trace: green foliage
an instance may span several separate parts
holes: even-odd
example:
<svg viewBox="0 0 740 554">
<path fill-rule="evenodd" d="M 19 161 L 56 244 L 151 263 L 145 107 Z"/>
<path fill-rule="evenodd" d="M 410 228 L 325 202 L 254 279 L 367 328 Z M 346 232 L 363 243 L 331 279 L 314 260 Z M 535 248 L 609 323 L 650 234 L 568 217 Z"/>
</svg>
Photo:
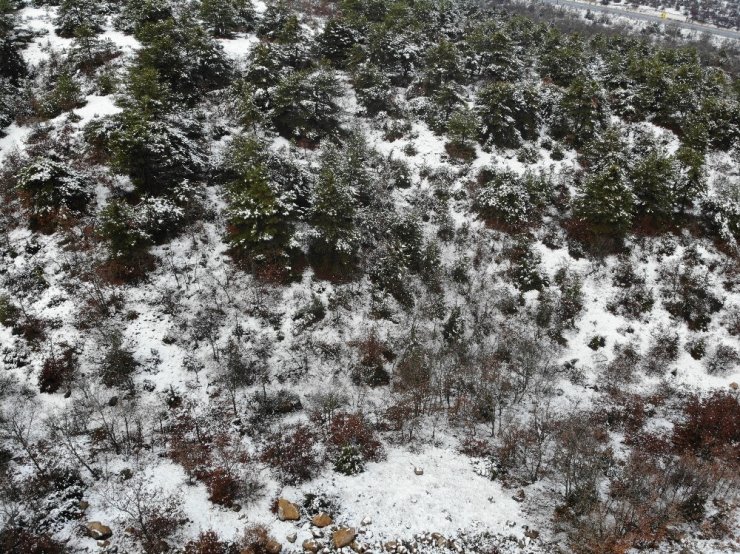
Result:
<svg viewBox="0 0 740 554">
<path fill-rule="evenodd" d="M 367 63 L 359 65 L 352 75 L 353 84 L 359 102 L 365 109 L 367 115 L 372 116 L 376 115 L 381 112 L 386 112 L 391 113 L 396 111 L 396 107 L 394 101 L 394 94 L 391 87 L 391 82 L 387 75 L 376 66 Z"/>
<path fill-rule="evenodd" d="M 21 194 L 29 210 L 32 223 L 37 222 L 62 210 L 78 215 L 85 212 L 88 203 L 92 196 L 92 186 L 88 179 L 79 172 L 75 170 L 56 153 L 51 152 L 46 155 L 34 157 L 22 167 L 17 176 L 16 190 Z"/>
<path fill-rule="evenodd" d="M 501 28 L 500 23 L 489 18 L 476 24 L 467 39 L 467 43 L 472 51 L 474 63 L 474 71 L 479 77 L 499 82 L 504 81 L 513 82 L 520 76 L 522 65 L 515 52 L 515 43 L 507 32 Z"/>
<path fill-rule="evenodd" d="M 323 31 L 317 40 L 320 55 L 338 68 L 345 67 L 352 47 L 358 43 L 359 37 L 357 32 L 343 20 L 339 19 L 330 19 L 325 26 Z"/>
<path fill-rule="evenodd" d="M 564 35 L 552 29 L 540 60 L 540 71 L 541 75 L 548 77 L 557 85 L 565 87 L 570 86 L 572 82 L 583 74 L 585 63 L 584 46 L 578 35 Z"/>
<path fill-rule="evenodd" d="M 120 172 L 128 175 L 139 191 L 157 196 L 164 193 L 188 179 L 198 179 L 205 169 L 205 162 L 201 148 L 201 138 L 198 130 L 193 123 L 184 118 L 153 119 L 145 112 L 132 107 L 127 109 L 114 117 L 115 127 L 110 136 L 108 147 L 110 151 L 113 167 Z"/>
<path fill-rule="evenodd" d="M 448 136 L 452 144 L 461 147 L 470 147 L 477 137 L 479 124 L 478 120 L 475 113 L 466 107 L 456 109 L 450 117 L 447 124 L 448 132 Z"/>
<path fill-rule="evenodd" d="M 9 327 L 15 326 L 21 314 L 20 310 L 15 306 L 9 296 L 2 294 L 4 295 L 0 295 L 0 324 Z"/>
<path fill-rule="evenodd" d="M 339 107 L 336 102 L 336 98 L 340 93 L 340 88 L 336 77 L 332 71 L 325 69 L 314 71 L 298 71 L 283 78 L 277 85 L 272 100 L 271 118 L 278 131 L 287 138 L 306 139 L 314 142 L 335 134 L 339 128 Z"/>
<path fill-rule="evenodd" d="M 177 20 L 170 18 L 164 20 L 143 25 L 137 33 L 137 37 L 142 43 L 143 47 L 137 51 L 137 66 L 144 68 L 153 68 L 174 96 L 192 102 L 206 92 L 227 86 L 231 78 L 231 69 L 222 47 L 201 27 L 186 19 Z"/>
<path fill-rule="evenodd" d="M 104 24 L 104 19 L 100 9 L 100 4 L 95 0 L 62 0 L 58 12 L 55 24 L 57 34 L 66 38 L 71 38 L 77 36 L 81 32 L 90 33 L 94 35 L 100 33 Z"/>
<path fill-rule="evenodd" d="M 132 351 L 125 346 L 123 336 L 119 333 L 114 333 L 109 339 L 107 347 L 99 368 L 101 379 L 104 385 L 109 387 L 130 385 L 132 376 L 139 364 L 136 360 Z"/>
<path fill-rule="evenodd" d="M 536 221 L 550 194 L 550 187 L 545 178 L 528 173 L 523 176 L 519 176 L 511 171 L 501 171 L 483 170 L 479 176 L 480 187 L 474 199 L 474 206 L 477 212 L 491 224 L 515 228 L 530 225 Z"/>
<path fill-rule="evenodd" d="M 539 109 L 540 100 L 537 90 L 532 86 L 516 83 L 497 82 L 483 87 L 478 91 L 475 108 L 482 122 L 482 137 L 486 143 L 505 148 L 516 148 L 520 146 L 523 140 L 533 140 L 538 137 L 540 120 Z"/>
<path fill-rule="evenodd" d="M 169 0 L 127 0 L 123 5 L 119 16 L 115 21 L 116 28 L 125 32 L 137 34 L 146 25 L 160 22 L 172 17 L 173 13 L 172 4 Z"/>
<path fill-rule="evenodd" d="M 83 104 L 80 86 L 78 81 L 69 71 L 63 70 L 56 78 L 55 86 L 49 91 L 40 97 L 36 109 L 37 115 L 44 118 L 53 118 L 65 112 L 79 107 Z"/>
<path fill-rule="evenodd" d="M 268 264 L 278 264 L 282 267 L 286 267 L 290 264 L 291 252 L 297 248 L 294 242 L 295 195 L 293 191 L 283 188 L 280 183 L 271 179 L 262 145 L 252 138 L 239 139 L 233 144 L 227 157 L 231 177 L 227 184 L 229 208 L 227 213 L 228 221 L 228 242 L 252 263 L 261 266 Z"/>
<path fill-rule="evenodd" d="M 255 18 L 254 8 L 249 0 L 201 0 L 199 10 L 202 18 L 214 35 L 221 37 L 229 37 L 235 32 L 242 32 L 250 29 L 254 22 Z"/>
<path fill-rule="evenodd" d="M 448 84 L 453 81 L 458 82 L 462 80 L 464 76 L 461 70 L 462 66 L 460 54 L 456 46 L 451 42 L 443 38 L 440 42 L 429 47 L 426 52 L 424 58 L 424 70 L 422 81 L 425 92 L 429 94 Z"/>
<path fill-rule="evenodd" d="M 359 449 L 353 445 L 349 445 L 342 448 L 334 464 L 334 470 L 341 474 L 350 476 L 365 472 L 365 461 L 363 456 Z"/>
<path fill-rule="evenodd" d="M 636 198 L 636 211 L 637 215 L 648 218 L 660 224 L 669 222 L 676 207 L 675 192 L 677 188 L 679 178 L 677 165 L 673 159 L 660 150 L 652 150 L 635 164 L 630 173 L 630 178 Z"/>
<path fill-rule="evenodd" d="M 145 252 L 149 245 L 153 243 L 152 237 L 144 230 L 135 208 L 122 201 L 113 201 L 107 205 L 100 215 L 98 233 L 107 244 L 110 258 L 123 261 L 133 260 Z"/>
<path fill-rule="evenodd" d="M 616 165 L 611 165 L 588 177 L 580 188 L 579 194 L 574 203 L 574 214 L 577 219 L 585 223 L 593 234 L 608 236 L 618 240 L 624 237 L 630 229 L 634 219 L 635 207 L 635 196 L 628 183 L 621 168 Z"/>
<path fill-rule="evenodd" d="M 548 276 L 542 272 L 541 266 L 541 258 L 538 253 L 534 251 L 530 243 L 523 240 L 519 240 L 506 252 L 510 262 L 508 274 L 517 289 L 522 293 L 535 290 L 539 291 L 549 284 Z"/>
<path fill-rule="evenodd" d="M 350 274 L 354 269 L 357 262 L 359 243 L 355 222 L 356 200 L 347 174 L 343 172 L 338 152 L 331 150 L 325 154 L 313 195 L 309 221 L 313 228 L 311 236 L 309 253 L 313 263 L 332 274 L 339 276 Z"/>
<path fill-rule="evenodd" d="M 574 79 L 561 98 L 553 131 L 557 138 L 565 138 L 574 145 L 579 146 L 594 138 L 598 130 L 606 124 L 607 104 L 606 99 L 598 82 L 593 80 L 582 78 Z"/>
</svg>

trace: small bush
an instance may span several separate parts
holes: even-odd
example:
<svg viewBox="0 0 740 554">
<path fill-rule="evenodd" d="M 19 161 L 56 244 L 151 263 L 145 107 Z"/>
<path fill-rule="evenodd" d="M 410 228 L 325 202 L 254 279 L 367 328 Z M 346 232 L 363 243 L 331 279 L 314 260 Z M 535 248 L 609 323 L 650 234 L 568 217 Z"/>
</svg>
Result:
<svg viewBox="0 0 740 554">
<path fill-rule="evenodd" d="M 276 542 L 269 534 L 265 527 L 258 525 L 253 525 L 246 529 L 243 535 L 238 542 L 239 550 L 240 554 L 275 554 L 268 549 L 268 546 Z"/>
<path fill-rule="evenodd" d="M 239 483 L 237 479 L 226 470 L 222 468 L 218 468 L 207 473 L 204 478 L 209 495 L 209 500 L 213 503 L 228 507 L 234 504 L 237 499 L 239 488 Z"/>
<path fill-rule="evenodd" d="M 69 387 L 76 374 L 78 368 L 77 355 L 73 348 L 67 347 L 62 350 L 61 354 L 55 355 L 53 354 L 45 360 L 39 378 L 39 387 L 41 392 L 49 393 L 53 393 L 64 386 Z"/>
<path fill-rule="evenodd" d="M 187 542 L 184 548 L 184 554 L 229 554 L 233 551 L 228 543 L 222 542 L 215 531 L 209 530 L 200 533 L 197 539 Z"/>
<path fill-rule="evenodd" d="M 740 353 L 734 348 L 728 345 L 720 344 L 715 348 L 713 352 L 706 360 L 705 364 L 707 372 L 712 375 L 725 375 L 732 372 L 740 363 Z"/>
<path fill-rule="evenodd" d="M 322 453 L 319 448 L 318 437 L 309 427 L 303 424 L 299 424 L 282 432 L 275 433 L 268 437 L 262 452 L 260 459 L 275 470 L 280 480 L 285 484 L 296 485 L 314 477 L 322 465 L 323 459 Z"/>
<path fill-rule="evenodd" d="M 335 453 L 343 453 L 347 447 L 355 448 L 364 460 L 373 461 L 380 461 L 384 455 L 382 446 L 375 433 L 362 416 L 358 414 L 341 413 L 334 416 L 329 424 L 328 437 L 328 448 Z"/>
<path fill-rule="evenodd" d="M 365 468 L 365 460 L 357 447 L 349 445 L 342 448 L 334 463 L 334 470 L 345 475 L 354 475 L 364 472 Z"/>
<path fill-rule="evenodd" d="M 737 395 L 722 391 L 716 391 L 708 396 L 703 398 L 698 395 L 693 396 L 682 406 L 683 416 L 683 421 L 674 426 L 672 441 L 675 450 L 680 453 L 690 452 L 703 459 L 721 458 L 736 465 L 740 459 L 740 404 Z"/>
<path fill-rule="evenodd" d="M 138 366 L 138 363 L 134 357 L 133 352 L 124 346 L 123 337 L 119 334 L 114 334 L 110 341 L 106 352 L 100 365 L 100 373 L 102 381 L 107 387 L 120 386 L 128 383 L 132 375 Z"/>
<path fill-rule="evenodd" d="M 7 295 L 0 295 L 0 324 L 11 327 L 17 322 L 20 315 L 20 310 L 15 306 Z"/>
</svg>

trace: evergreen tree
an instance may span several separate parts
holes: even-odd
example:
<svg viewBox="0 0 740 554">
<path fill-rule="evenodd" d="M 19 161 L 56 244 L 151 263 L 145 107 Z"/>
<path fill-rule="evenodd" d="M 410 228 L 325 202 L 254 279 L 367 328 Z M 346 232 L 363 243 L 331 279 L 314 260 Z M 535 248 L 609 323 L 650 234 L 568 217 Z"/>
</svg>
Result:
<svg viewBox="0 0 740 554">
<path fill-rule="evenodd" d="M 235 32 L 242 32 L 250 29 L 254 22 L 255 18 L 254 10 L 250 0 L 201 0 L 200 5 L 200 15 L 214 35 L 221 37 L 229 37 Z"/>
<path fill-rule="evenodd" d="M 677 203 L 675 195 L 678 185 L 678 174 L 675 160 L 656 149 L 649 152 L 634 165 L 630 173 L 630 178 L 636 199 L 636 214 L 641 217 L 647 218 L 660 225 L 668 223 L 673 215 Z"/>
<path fill-rule="evenodd" d="M 353 46 L 357 44 L 359 40 L 358 33 L 344 21 L 340 19 L 332 19 L 327 22 L 322 33 L 318 38 L 317 43 L 320 54 L 337 68 L 341 68 L 345 67 L 349 53 Z"/>
<path fill-rule="evenodd" d="M 500 147 L 509 148 L 516 148 L 520 146 L 523 140 L 532 140 L 536 138 L 539 132 L 539 95 L 533 87 L 501 82 L 491 84 L 484 87 L 478 92 L 475 108 L 482 122 L 482 137 L 487 142 Z"/>
<path fill-rule="evenodd" d="M 606 122 L 606 101 L 599 83 L 593 80 L 576 78 L 570 85 L 561 98 L 558 113 L 554 126 L 555 133 L 558 138 L 562 137 L 566 138 L 576 146 L 582 145 L 595 137 L 597 132 Z"/>
<path fill-rule="evenodd" d="M 123 5 L 119 15 L 115 21 L 116 28 L 127 33 L 131 33 L 138 35 L 139 31 L 147 25 L 157 23 L 168 19 L 173 16 L 173 8 L 171 0 L 127 0 Z"/>
<path fill-rule="evenodd" d="M 465 107 L 457 109 L 451 116 L 447 124 L 449 141 L 458 148 L 469 149 L 473 148 L 478 135 L 478 128 L 479 124 L 475 114 L 471 109 Z"/>
<path fill-rule="evenodd" d="M 380 69 L 371 64 L 364 63 L 357 67 L 352 76 L 353 83 L 358 101 L 364 108 L 368 116 L 374 116 L 381 112 L 391 113 L 396 111 L 393 93 L 390 80 Z"/>
<path fill-rule="evenodd" d="M 56 21 L 56 31 L 61 37 L 70 38 L 77 36 L 78 30 L 82 27 L 92 34 L 99 34 L 102 30 L 104 19 L 100 11 L 100 4 L 95 0 L 63 0 L 60 4 Z"/>
<path fill-rule="evenodd" d="M 69 166 L 60 155 L 52 151 L 44 155 L 37 156 L 24 165 L 18 173 L 16 190 L 22 196 L 29 211 L 32 225 L 38 225 L 62 210 L 78 215 L 85 212 L 88 203 L 92 196 L 92 186 L 89 180 L 83 175 Z"/>
<path fill-rule="evenodd" d="M 156 196 L 164 193 L 186 180 L 198 179 L 202 174 L 206 166 L 201 144 L 201 139 L 198 128 L 185 117 L 172 115 L 158 119 L 154 119 L 134 108 L 128 108 L 113 118 L 116 124 L 109 141 L 109 147 L 114 168 L 130 177 L 139 191 Z"/>
<path fill-rule="evenodd" d="M 228 153 L 229 173 L 233 176 L 227 184 L 229 206 L 227 214 L 228 218 L 228 241 L 235 250 L 257 269 L 277 265 L 282 268 L 287 268 L 296 249 L 294 238 L 295 195 L 292 191 L 284 189 L 280 184 L 271 179 L 261 145 L 255 140 L 247 138 L 237 140 Z"/>
<path fill-rule="evenodd" d="M 585 223 L 593 234 L 616 238 L 618 240 L 624 237 L 631 227 L 634 218 L 635 206 L 635 197 L 621 168 L 616 165 L 610 165 L 589 177 L 582 186 L 574 205 L 574 214 L 577 219 Z"/>
<path fill-rule="evenodd" d="M 582 78 L 585 65 L 584 45 L 578 35 L 564 35 L 553 28 L 543 48 L 543 53 L 540 58 L 540 74 L 550 79 L 557 85 L 568 88 L 575 79 Z"/>
<path fill-rule="evenodd" d="M 314 191 L 309 221 L 312 227 L 309 254 L 316 267 L 332 277 L 345 277 L 354 270 L 357 262 L 359 239 L 355 226 L 355 217 L 356 203 L 354 192 L 339 170 L 340 163 L 337 151 L 329 151 L 324 157 L 318 179 Z"/>
<path fill-rule="evenodd" d="M 336 132 L 339 127 L 338 115 L 340 110 L 335 99 L 341 92 L 334 72 L 324 69 L 312 72 L 300 71 L 287 76 L 277 86 L 272 101 L 271 119 L 280 133 L 287 137 L 317 141 Z"/>
<path fill-rule="evenodd" d="M 452 81 L 461 81 L 464 77 L 462 70 L 462 64 L 459 51 L 453 43 L 445 39 L 430 47 L 425 54 L 424 59 L 424 72 L 422 80 L 426 94 L 430 94 Z"/>
<path fill-rule="evenodd" d="M 152 244 L 152 239 L 142 228 L 140 219 L 135 208 L 120 200 L 114 200 L 107 205 L 100 215 L 98 232 L 100 236 L 107 244 L 110 259 L 123 263 L 134 263 L 146 254 L 148 246 Z"/>
<path fill-rule="evenodd" d="M 467 40 L 472 55 L 469 59 L 472 72 L 479 77 L 497 82 L 507 81 L 512 82 L 518 78 L 522 71 L 522 63 L 517 57 L 513 40 L 500 26 L 498 22 L 487 19 L 474 27 Z"/>
<path fill-rule="evenodd" d="M 143 46 L 137 53 L 137 65 L 142 68 L 152 68 L 156 70 L 162 82 L 167 84 L 173 96 L 191 102 L 205 93 L 228 85 L 231 78 L 231 68 L 220 44 L 213 39 L 201 26 L 190 20 L 169 18 L 155 23 L 148 23 L 142 26 L 137 35 Z"/>
</svg>

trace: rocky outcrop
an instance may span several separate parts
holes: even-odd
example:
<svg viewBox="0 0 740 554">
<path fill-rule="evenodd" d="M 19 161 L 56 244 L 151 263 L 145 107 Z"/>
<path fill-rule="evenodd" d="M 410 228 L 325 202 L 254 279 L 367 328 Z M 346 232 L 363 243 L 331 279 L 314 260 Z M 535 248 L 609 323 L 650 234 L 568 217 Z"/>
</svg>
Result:
<svg viewBox="0 0 740 554">
<path fill-rule="evenodd" d="M 331 525 L 333 521 L 331 517 L 327 514 L 322 512 L 314 516 L 311 520 L 313 525 L 319 528 L 323 528 Z"/>
<path fill-rule="evenodd" d="M 107 526 L 98 521 L 89 521 L 85 526 L 87 535 L 94 539 L 99 540 L 103 540 L 107 539 L 112 536 L 112 530 Z"/>
<path fill-rule="evenodd" d="M 300 512 L 297 506 L 286 499 L 280 498 L 278 501 L 278 518 L 282 521 L 296 521 L 300 519 Z"/>
<path fill-rule="evenodd" d="M 357 532 L 355 528 L 340 528 L 335 531 L 332 535 L 332 543 L 335 549 L 342 548 L 347 546 L 351 544 L 355 539 L 357 535 Z"/>
</svg>

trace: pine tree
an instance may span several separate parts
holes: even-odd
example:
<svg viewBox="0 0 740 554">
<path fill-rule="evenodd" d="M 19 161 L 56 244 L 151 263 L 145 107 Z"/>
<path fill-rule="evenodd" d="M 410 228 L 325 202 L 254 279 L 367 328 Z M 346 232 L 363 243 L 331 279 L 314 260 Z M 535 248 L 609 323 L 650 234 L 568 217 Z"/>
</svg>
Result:
<svg viewBox="0 0 740 554">
<path fill-rule="evenodd" d="M 448 135 L 452 144 L 462 148 L 471 148 L 477 139 L 479 122 L 474 112 L 465 106 L 457 109 L 450 117 L 447 125 L 448 129 Z"/>
<path fill-rule="evenodd" d="M 587 224 L 589 230 L 597 235 L 609 236 L 619 240 L 628 232 L 634 219 L 635 203 L 635 197 L 620 166 L 611 165 L 586 179 L 580 190 L 579 196 L 575 199 L 574 214 L 579 220 Z"/>
<path fill-rule="evenodd" d="M 669 222 L 674 212 L 677 203 L 675 195 L 678 184 L 678 176 L 675 160 L 658 150 L 652 150 L 635 164 L 629 175 L 636 198 L 636 211 L 639 216 L 646 217 L 660 225 Z"/>
<path fill-rule="evenodd" d="M 606 122 L 606 101 L 599 83 L 593 80 L 581 78 L 576 78 L 572 82 L 561 99 L 559 109 L 559 116 L 554 125 L 554 130 L 557 136 L 566 138 L 575 145 L 579 146 L 594 138 L 597 132 Z"/>
<path fill-rule="evenodd" d="M 84 27 L 89 30 L 92 34 L 99 34 L 102 30 L 104 20 L 99 7 L 99 3 L 95 0 L 62 0 L 58 12 L 56 23 L 56 30 L 59 35 L 66 38 L 71 38 L 76 36 L 79 28 Z"/>
<path fill-rule="evenodd" d="M 344 68 L 351 48 L 359 41 L 358 33 L 344 21 L 340 19 L 332 19 L 327 22 L 321 35 L 318 37 L 317 42 L 321 56 L 330 61 L 336 68 Z"/>
<path fill-rule="evenodd" d="M 200 7 L 200 15 L 214 35 L 220 37 L 229 37 L 235 32 L 239 32 L 247 30 L 254 24 L 255 15 L 253 7 L 249 0 L 201 0 Z"/>
<path fill-rule="evenodd" d="M 237 140 L 230 150 L 229 156 L 230 160 L 230 179 L 227 184 L 229 206 L 227 214 L 229 226 L 227 239 L 234 250 L 256 270 L 274 266 L 284 269 L 288 269 L 296 252 L 294 241 L 294 221 L 296 209 L 294 192 L 283 187 L 270 176 L 266 156 L 262 153 L 263 146 L 253 139 L 246 138 Z"/>
<path fill-rule="evenodd" d="M 314 192 L 310 217 L 312 230 L 309 254 L 314 264 L 321 270 L 328 273 L 332 277 L 345 277 L 352 272 L 357 262 L 358 238 L 355 228 L 355 203 L 354 192 L 347 181 L 342 179 L 338 168 L 339 164 L 338 155 L 334 150 L 325 155 Z"/>
<path fill-rule="evenodd" d="M 271 117 L 279 132 L 287 137 L 317 141 L 336 132 L 339 126 L 338 114 L 340 110 L 335 99 L 340 93 L 338 81 L 332 71 L 321 69 L 313 72 L 301 71 L 288 75 L 277 86 L 272 99 Z"/>
<path fill-rule="evenodd" d="M 494 145 L 505 148 L 516 148 L 520 146 L 523 140 L 533 140 L 538 136 L 540 123 L 539 106 L 540 102 L 538 93 L 533 87 L 519 84 L 505 83 L 501 82 L 488 85 L 479 90 L 476 100 L 475 109 L 482 122 L 482 136 L 484 140 Z"/>
<path fill-rule="evenodd" d="M 62 210 L 78 215 L 85 212 L 92 195 L 92 184 L 84 175 L 73 169 L 54 151 L 32 158 L 18 173 L 16 190 L 23 198 L 28 209 L 32 225 L 38 224 Z"/>
<path fill-rule="evenodd" d="M 172 115 L 158 119 L 152 118 L 132 106 L 114 117 L 116 125 L 109 142 L 113 167 L 120 172 L 128 175 L 140 192 L 156 196 L 161 195 L 186 180 L 198 180 L 206 167 L 198 130 L 193 123 L 183 116 Z"/>
</svg>

